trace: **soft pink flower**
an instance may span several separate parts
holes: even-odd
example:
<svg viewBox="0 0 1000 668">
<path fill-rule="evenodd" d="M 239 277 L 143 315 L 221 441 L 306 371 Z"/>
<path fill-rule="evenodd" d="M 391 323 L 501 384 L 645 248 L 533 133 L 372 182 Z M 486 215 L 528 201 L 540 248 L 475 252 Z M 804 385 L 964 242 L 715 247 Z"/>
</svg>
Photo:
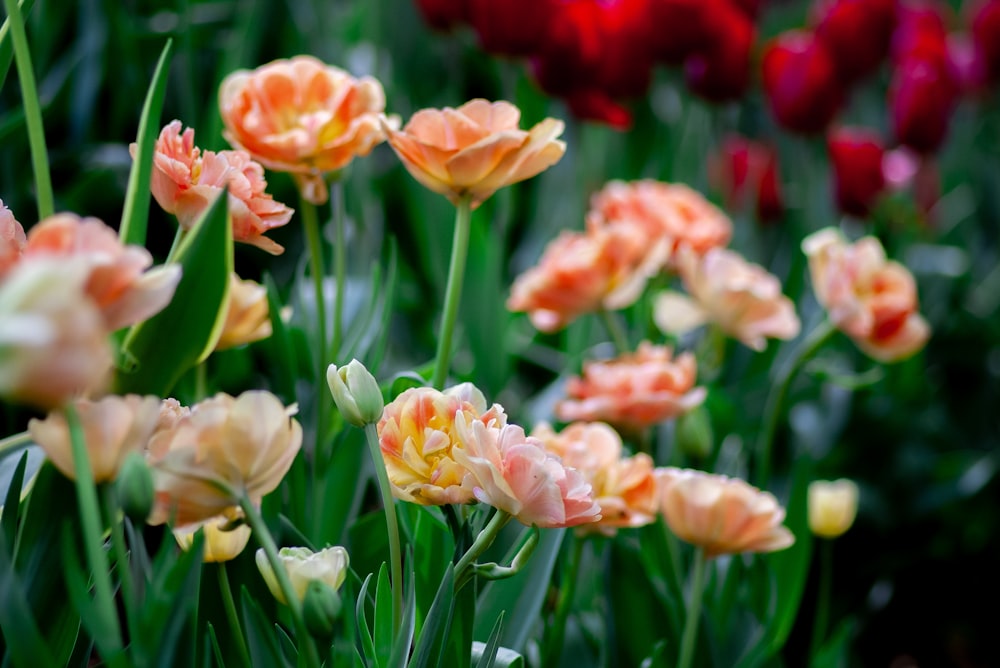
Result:
<svg viewBox="0 0 1000 668">
<path fill-rule="evenodd" d="M 772 494 L 760 490 L 741 480 L 694 470 L 669 467 L 656 469 L 660 500 L 660 509 L 668 526 L 678 537 L 703 549 L 706 557 L 747 552 L 770 552 L 787 548 L 794 543 L 794 535 L 782 524 L 786 513 Z"/>
<path fill-rule="evenodd" d="M 540 439 L 546 450 L 560 457 L 565 466 L 577 469 L 592 486 L 595 499 L 600 508 L 601 518 L 597 523 L 582 525 L 580 530 L 594 530 L 612 536 L 618 528 L 642 526 L 656 521 L 658 499 L 652 458 L 644 452 L 624 458 L 621 436 L 606 423 L 575 422 L 556 434 L 548 424 L 537 425 L 530 436 Z"/>
<path fill-rule="evenodd" d="M 701 404 L 707 396 L 706 388 L 694 387 L 697 372 L 695 357 L 690 353 L 684 353 L 674 358 L 671 347 L 653 345 L 643 341 L 637 352 L 623 355 L 612 360 L 585 362 L 582 377 L 570 377 L 566 387 L 568 398 L 561 401 L 555 407 L 556 416 L 563 421 L 605 421 L 624 428 L 639 430 L 687 412 Z"/>
<path fill-rule="evenodd" d="M 669 240 L 660 239 L 651 243 L 640 225 L 626 222 L 612 226 L 589 224 L 586 233 L 565 231 L 548 245 L 538 265 L 518 276 L 512 287 L 506 308 L 515 312 L 527 312 L 533 324 L 540 330 L 548 332 L 557 331 L 581 315 L 605 309 L 619 309 L 634 303 L 642 293 L 648 279 L 659 272 L 669 253 Z"/>
<path fill-rule="evenodd" d="M 594 500 L 591 487 L 579 472 L 563 465 L 557 457 L 545 451 L 539 440 L 526 436 L 522 428 L 516 425 L 487 424 L 480 420 L 468 420 L 460 412 L 454 421 L 460 445 L 452 450 L 456 462 L 467 470 L 462 485 L 475 499 L 509 513 L 524 524 L 542 527 L 569 527 L 600 520 L 600 508 Z"/>
<path fill-rule="evenodd" d="M 101 311 L 107 328 L 112 331 L 142 321 L 159 312 L 170 302 L 181 276 L 180 265 L 165 265 L 146 271 L 152 264 L 152 257 L 144 248 L 133 245 L 123 245 L 115 231 L 96 218 L 81 218 L 71 213 L 61 213 L 42 220 L 29 231 L 21 262 L 25 263 L 41 258 L 83 262 L 90 268 L 85 284 L 85 291 Z"/>
<path fill-rule="evenodd" d="M 235 272 L 230 275 L 230 287 L 225 319 L 220 337 L 216 345 L 216 350 L 222 350 L 268 338 L 272 335 L 272 329 L 266 288 L 255 281 L 241 279 Z"/>
<path fill-rule="evenodd" d="M 667 292 L 659 296 L 654 307 L 654 320 L 662 331 L 670 333 L 682 333 L 708 322 L 714 323 L 724 332 L 757 351 L 765 349 L 767 338 L 792 339 L 800 332 L 800 323 L 791 300 L 784 296 L 779 280 L 760 266 L 749 262 L 733 251 L 715 248 L 700 257 L 687 251 L 681 253 L 677 264 L 685 286 L 693 299 L 677 293 Z"/>
<path fill-rule="evenodd" d="M 246 151 L 202 151 L 194 145 L 194 129 L 188 128 L 182 132 L 182 122 L 175 120 L 163 128 L 157 142 L 151 184 L 152 195 L 164 210 L 176 216 L 181 227 L 189 231 L 208 206 L 212 204 L 225 188 L 229 188 L 228 211 L 232 223 L 234 240 L 256 246 L 272 254 L 280 254 L 285 249 L 263 235 L 271 229 L 288 224 L 293 210 L 276 201 L 267 193 L 263 167 L 252 159 Z M 134 155 L 135 144 L 131 148 Z"/>
<path fill-rule="evenodd" d="M 462 504 L 473 501 L 472 491 L 461 486 L 467 469 L 455 460 L 453 452 L 458 443 L 456 421 L 460 415 L 468 421 L 478 421 L 498 427 L 506 424 L 506 415 L 498 404 L 487 410 L 485 396 L 469 382 L 442 391 L 425 387 L 408 389 L 387 405 L 377 427 L 381 450 L 393 491 L 397 498 L 424 505 Z"/>
<path fill-rule="evenodd" d="M 802 244 L 803 251 L 808 256 L 814 291 L 819 302 L 827 311 L 832 323 L 855 341 L 859 348 L 876 360 L 890 362 L 905 359 L 922 349 L 930 335 L 929 325 L 920 314 L 915 279 L 902 264 L 887 260 L 883 247 L 875 237 L 867 236 L 851 244 L 836 228 L 826 228 L 807 237 Z"/>
<path fill-rule="evenodd" d="M 0 277 L 17 262 L 20 257 L 26 242 L 26 236 L 23 228 L 8 207 L 6 207 L 0 199 Z"/>
</svg>

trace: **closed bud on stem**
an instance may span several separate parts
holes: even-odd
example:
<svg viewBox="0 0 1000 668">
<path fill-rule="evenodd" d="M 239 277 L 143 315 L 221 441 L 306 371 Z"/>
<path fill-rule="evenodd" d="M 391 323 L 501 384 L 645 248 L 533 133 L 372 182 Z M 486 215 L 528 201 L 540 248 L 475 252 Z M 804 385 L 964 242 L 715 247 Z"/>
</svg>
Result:
<svg viewBox="0 0 1000 668">
<path fill-rule="evenodd" d="M 153 477 L 144 457 L 136 451 L 127 455 L 122 464 L 116 482 L 117 488 L 121 506 L 126 516 L 136 523 L 145 523 L 151 512 L 154 501 L 154 492 Z"/>
<path fill-rule="evenodd" d="M 677 418 L 676 426 L 676 441 L 682 452 L 689 456 L 699 459 L 704 459 L 711 454 L 714 443 L 713 431 L 708 411 L 701 406 Z"/>
<path fill-rule="evenodd" d="M 318 580 L 313 580 L 308 584 L 303 601 L 303 619 L 308 630 L 317 640 L 328 641 L 333 638 L 336 622 L 340 616 L 342 608 L 341 600 L 336 590 L 325 582 Z"/>
<path fill-rule="evenodd" d="M 377 381 L 361 362 L 354 358 L 347 366 L 339 368 L 332 364 L 328 367 L 327 379 L 330 390 L 338 409 L 349 424 L 359 427 L 379 422 L 384 409 L 384 401 Z"/>
</svg>

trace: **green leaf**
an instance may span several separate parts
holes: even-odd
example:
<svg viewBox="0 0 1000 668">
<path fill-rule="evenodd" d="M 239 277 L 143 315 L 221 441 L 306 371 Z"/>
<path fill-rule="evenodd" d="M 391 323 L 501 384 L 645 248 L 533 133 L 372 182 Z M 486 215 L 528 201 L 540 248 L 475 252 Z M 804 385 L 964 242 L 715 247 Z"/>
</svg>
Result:
<svg viewBox="0 0 1000 668">
<path fill-rule="evenodd" d="M 427 615 L 414 649 L 413 655 L 409 664 L 409 668 L 421 668 L 440 665 L 441 645 L 447 641 L 447 632 L 454 605 L 454 564 L 449 562 L 439 586 L 437 593 Z"/>
<path fill-rule="evenodd" d="M 216 662 L 220 668 L 225 668 L 225 664 L 214 627 L 211 622 L 207 622 L 207 632 L 212 653 Z"/>
<path fill-rule="evenodd" d="M 9 18 L 4 20 L 2 27 L 0 27 L 0 91 L 5 82 L 11 64 L 13 60 L 13 44 L 10 35 Z M 23 19 L 27 21 L 27 16 L 34 4 L 34 0 L 21 0 L 18 5 L 20 13 Z"/>
<path fill-rule="evenodd" d="M 176 258 L 184 271 L 173 299 L 161 312 L 130 329 L 123 345 L 127 357 L 135 362 L 135 368 L 121 371 L 118 377 L 118 392 L 167 396 L 174 385 L 186 371 L 202 361 L 212 352 L 224 322 L 231 273 L 233 269 L 233 243 L 231 227 L 227 213 L 227 193 L 223 192 L 207 210 L 180 244 Z"/>
<path fill-rule="evenodd" d="M 24 451 L 19 459 L 16 467 L 11 477 L 11 481 L 6 493 L 2 514 L 0 518 L 0 533 L 4 541 L 4 546 L 13 549 L 15 543 L 17 524 L 20 508 L 20 496 L 29 452 Z"/>
<path fill-rule="evenodd" d="M 389 663 L 389 658 L 392 653 L 393 641 L 392 614 L 392 594 L 387 565 L 383 562 L 379 570 L 376 588 L 374 630 L 373 639 L 379 666 L 386 667 Z"/>
<path fill-rule="evenodd" d="M 38 666 L 54 666 L 59 664 L 52 655 L 47 644 L 35 622 L 25 591 L 9 557 L 10 548 L 4 532 L 0 532 L 0 625 L 3 629 L 8 651 L 15 665 L 27 668 Z"/>
<path fill-rule="evenodd" d="M 245 587 L 241 591 L 241 601 L 244 625 L 246 632 L 249 651 L 253 666 L 287 666 L 286 662 L 275 637 L 272 624 L 262 612 Z"/>
<path fill-rule="evenodd" d="M 390 668 L 404 668 L 411 649 L 415 625 L 416 612 L 415 589 L 415 575 L 413 571 L 413 556 L 412 551 L 408 546 L 406 552 L 405 563 L 410 565 L 407 581 L 407 585 L 400 631 L 395 639 L 392 653 L 390 656 L 388 664 Z"/>
<path fill-rule="evenodd" d="M 374 643 L 367 620 L 366 607 L 367 592 L 373 575 L 369 574 L 362 585 L 357 599 L 356 608 L 356 617 L 363 655 L 367 667 L 378 666 L 377 656 Z"/>
<path fill-rule="evenodd" d="M 159 134 L 159 122 L 167 85 L 172 39 L 168 39 L 161 53 L 142 109 L 137 136 L 137 150 L 130 173 L 119 232 L 119 236 L 123 243 L 145 246 L 151 193 L 150 186 L 156 140 Z"/>
<path fill-rule="evenodd" d="M 504 613 L 501 612 L 488 639 L 485 644 L 477 642 L 473 643 L 472 661 L 476 661 L 476 668 L 493 668 L 499 647 L 500 636 L 503 628 L 503 619 Z"/>
<path fill-rule="evenodd" d="M 293 401 L 296 395 L 295 388 L 298 367 L 295 351 L 288 327 L 281 316 L 282 303 L 277 285 L 272 275 L 269 273 L 264 276 L 264 284 L 267 290 L 269 317 L 272 329 L 272 333 L 267 342 L 270 348 L 273 359 L 271 367 L 272 373 L 271 379 L 275 384 L 276 391 L 288 401 Z"/>
<path fill-rule="evenodd" d="M 393 400 L 408 389 L 428 386 L 428 381 L 415 371 L 404 371 L 393 376 L 389 383 L 389 390 L 388 397 L 389 401 Z"/>
</svg>

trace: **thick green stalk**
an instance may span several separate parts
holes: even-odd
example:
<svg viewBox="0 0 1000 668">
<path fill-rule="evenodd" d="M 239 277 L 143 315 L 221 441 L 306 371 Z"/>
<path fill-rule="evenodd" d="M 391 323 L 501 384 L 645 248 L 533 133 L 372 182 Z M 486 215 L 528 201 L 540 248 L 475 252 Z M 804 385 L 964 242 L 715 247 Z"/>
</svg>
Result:
<svg viewBox="0 0 1000 668">
<path fill-rule="evenodd" d="M 315 296 L 317 328 L 319 347 L 316 354 L 318 373 L 317 378 L 321 379 L 325 377 L 326 358 L 329 344 L 326 327 L 327 322 L 323 283 L 325 275 L 321 232 L 316 207 L 304 198 L 300 198 L 300 210 L 310 258 L 310 268 L 312 276 Z"/>
<path fill-rule="evenodd" d="M 833 541 L 829 539 L 821 539 L 820 556 L 820 579 L 818 596 L 810 649 L 810 665 L 812 665 L 821 646 L 826 637 L 826 633 L 829 617 L 829 611 L 832 587 L 832 556 Z"/>
<path fill-rule="evenodd" d="M 439 333 L 437 351 L 432 384 L 434 388 L 442 389 L 448 375 L 454 329 L 459 307 L 469 245 L 471 222 L 471 203 L 469 197 L 462 197 L 457 206 L 454 233 L 444 307 Z"/>
<path fill-rule="evenodd" d="M 502 528 L 512 519 L 512 515 L 503 510 L 498 509 L 484 529 L 478 535 L 473 543 L 459 561 L 455 569 L 455 582 L 463 582 L 465 571 L 469 569 L 478 557 L 492 544 Z"/>
<path fill-rule="evenodd" d="M 599 312 L 600 317 L 608 332 L 618 352 L 621 354 L 631 351 L 626 334 L 615 314 L 603 309 Z"/>
<path fill-rule="evenodd" d="M 381 454 L 375 424 L 369 423 L 364 428 L 366 438 L 374 465 L 383 504 L 386 521 L 389 543 L 390 557 L 391 585 L 393 608 L 393 634 L 398 634 L 401 625 L 403 610 L 403 600 L 402 557 L 398 524 L 395 505 L 385 464 Z"/>
<path fill-rule="evenodd" d="M 217 574 L 220 588 L 220 592 L 227 620 L 236 639 L 237 650 L 242 665 L 248 668 L 253 667 L 240 622 L 228 577 L 226 566 L 224 562 L 218 562 L 217 567 Z"/>
<path fill-rule="evenodd" d="M 707 568 L 707 559 L 702 549 L 698 548 L 695 554 L 690 596 L 677 666 L 681 668 L 690 668 L 694 653 L 701 610 L 702 601 L 704 594 L 704 584 Z"/>
<path fill-rule="evenodd" d="M 345 215 L 344 192 L 342 182 L 338 179 L 331 184 L 331 206 L 333 215 L 335 239 L 334 250 L 334 263 L 336 296 L 333 317 L 333 336 L 331 357 L 336 360 L 343 342 L 343 323 L 344 301 L 346 285 L 346 267 L 347 263 L 345 235 Z"/>
<path fill-rule="evenodd" d="M 564 571 L 555 614 L 550 636 L 546 643 L 546 660 L 543 665 L 556 666 L 563 646 L 567 621 L 575 594 L 583 548 L 586 541 L 585 537 L 575 536 L 573 540 L 569 561 Z"/>
<path fill-rule="evenodd" d="M 25 431 L 20 433 L 9 436 L 0 440 L 0 453 L 25 445 L 30 443 L 32 439 L 29 432 Z"/>
<path fill-rule="evenodd" d="M 28 44 L 22 16 L 16 0 L 4 0 L 8 18 L 21 91 L 36 187 L 36 191 L 39 219 L 43 219 L 54 214 L 54 200 L 39 98 Z"/>
</svg>

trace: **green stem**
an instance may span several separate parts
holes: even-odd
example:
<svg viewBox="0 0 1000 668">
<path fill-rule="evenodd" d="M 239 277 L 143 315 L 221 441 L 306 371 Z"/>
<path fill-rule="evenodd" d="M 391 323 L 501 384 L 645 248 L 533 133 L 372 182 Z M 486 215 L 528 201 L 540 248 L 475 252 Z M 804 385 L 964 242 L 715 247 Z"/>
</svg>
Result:
<svg viewBox="0 0 1000 668">
<path fill-rule="evenodd" d="M 134 638 L 137 630 L 133 617 L 136 602 L 135 590 L 122 523 L 118 518 L 120 506 L 114 485 L 106 483 L 101 490 L 105 512 L 109 522 L 112 545 L 115 556 L 123 600 L 127 626 L 130 637 Z"/>
<path fill-rule="evenodd" d="M 805 363 L 815 355 L 818 351 L 835 332 L 835 327 L 825 319 L 808 336 L 796 352 L 780 371 L 771 388 L 766 401 L 764 411 L 764 424 L 758 440 L 756 452 L 759 459 L 755 479 L 759 487 L 766 487 L 770 474 L 770 462 L 774 439 L 786 396 L 794 379 Z"/>
<path fill-rule="evenodd" d="M 677 664 L 678 668 L 689 668 L 693 657 L 696 643 L 706 572 L 707 560 L 702 549 L 697 548 L 694 560 L 694 571 L 692 575 L 690 598 L 683 632 L 679 658 Z"/>
<path fill-rule="evenodd" d="M 302 605 L 292 585 L 286 569 L 278 554 L 278 549 L 267 527 L 254 504 L 244 495 L 240 500 L 240 506 L 243 511 L 247 523 L 263 549 L 291 613 L 296 630 L 296 636 L 300 646 L 300 651 L 305 657 L 306 665 L 317 668 L 321 665 L 317 649 L 303 619 Z"/>
<path fill-rule="evenodd" d="M 464 197 L 457 203 L 455 225 L 444 307 L 438 340 L 438 345 L 432 382 L 433 387 L 442 389 L 448 375 L 454 328 L 458 313 L 468 251 L 471 223 L 471 206 L 469 197 Z"/>
<path fill-rule="evenodd" d="M 828 625 L 830 601 L 832 588 L 832 553 L 833 541 L 829 539 L 821 539 L 820 569 L 820 579 L 816 610 L 809 656 L 811 657 L 810 665 L 814 665 L 815 658 L 826 636 L 826 630 Z"/>
<path fill-rule="evenodd" d="M 31 437 L 29 432 L 25 431 L 20 433 L 9 436 L 0 440 L 0 453 L 20 447 L 31 442 Z"/>
<path fill-rule="evenodd" d="M 498 509 L 488 523 L 478 535 L 473 543 L 456 565 L 455 572 L 456 583 L 464 580 L 465 571 L 469 569 L 478 557 L 492 544 L 502 528 L 512 519 L 512 515 L 503 510 Z"/>
<path fill-rule="evenodd" d="M 207 379 L 208 375 L 207 370 L 208 358 L 195 366 L 194 373 L 195 389 L 194 389 L 196 401 L 200 401 L 207 396 L 207 387 L 208 389 Z"/>
<path fill-rule="evenodd" d="M 74 466 L 75 484 L 81 522 L 82 536 L 87 562 L 92 573 L 94 593 L 96 602 L 94 626 L 96 631 L 93 638 L 103 658 L 112 666 L 126 665 L 111 583 L 103 548 L 103 530 L 101 526 L 98 498 L 81 423 L 74 407 L 70 405 L 65 408 L 65 415 L 69 429 Z"/>
<path fill-rule="evenodd" d="M 622 354 L 629 352 L 631 349 L 628 342 L 627 336 L 624 330 L 614 314 L 603 309 L 599 311 L 600 317 L 608 332 L 618 352 Z"/>
<path fill-rule="evenodd" d="M 180 246 L 189 231 L 180 226 L 179 225 L 167 257 L 164 264 L 169 264 L 174 261 Z"/>
<path fill-rule="evenodd" d="M 322 243 L 318 215 L 315 205 L 302 198 L 300 202 L 300 210 L 310 258 L 310 267 L 315 295 L 318 348 L 316 356 L 319 371 L 317 378 L 321 379 L 325 377 L 325 361 L 328 343 L 326 328 L 327 322 L 323 285 L 325 274 Z"/>
<path fill-rule="evenodd" d="M 346 285 L 346 267 L 347 263 L 345 235 L 345 212 L 344 195 L 342 182 L 338 179 L 331 185 L 331 205 L 333 216 L 335 238 L 334 253 L 335 288 L 336 292 L 335 306 L 333 316 L 333 327 L 332 358 L 336 359 L 340 352 L 343 336 L 343 322 L 344 300 Z"/>
<path fill-rule="evenodd" d="M 385 514 L 389 543 L 392 599 L 393 603 L 393 634 L 398 634 L 402 622 L 403 598 L 402 560 L 399 531 L 395 505 L 385 463 L 382 457 L 375 425 L 370 423 L 364 428 L 367 441 L 375 469 Z"/>
<path fill-rule="evenodd" d="M 583 548 L 586 541 L 584 537 L 574 536 L 569 560 L 563 576 L 553 624 L 550 637 L 546 644 L 546 660 L 543 665 L 556 666 L 561 653 L 564 641 L 566 625 L 575 594 Z"/>
<path fill-rule="evenodd" d="M 36 187 L 39 219 L 47 218 L 54 213 L 54 200 L 40 105 L 24 23 L 16 0 L 4 0 L 8 18 L 21 91 Z"/>
<path fill-rule="evenodd" d="M 226 566 L 224 562 L 218 562 L 217 572 L 221 596 L 227 620 L 231 628 L 232 633 L 236 638 L 236 644 L 242 665 L 248 668 L 252 666 L 251 659 L 240 622 L 228 577 Z"/>
</svg>

